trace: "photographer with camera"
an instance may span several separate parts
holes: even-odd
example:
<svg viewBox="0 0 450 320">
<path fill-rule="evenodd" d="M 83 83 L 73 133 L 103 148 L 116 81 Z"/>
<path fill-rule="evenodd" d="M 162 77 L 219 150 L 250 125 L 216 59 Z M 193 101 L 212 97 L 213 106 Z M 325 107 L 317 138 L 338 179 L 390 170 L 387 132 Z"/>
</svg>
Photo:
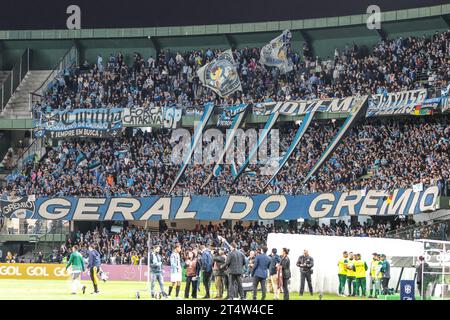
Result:
<svg viewBox="0 0 450 320">
<path fill-rule="evenodd" d="M 383 295 L 387 295 L 389 294 L 389 290 L 390 270 L 390 264 L 388 260 L 387 261 L 386 256 L 387 255 L 383 254 L 380 256 L 381 260 L 380 269 L 377 274 L 377 275 L 381 273 L 382 277 L 381 276 L 382 291 Z"/>
<path fill-rule="evenodd" d="M 300 291 L 300 296 L 302 296 L 304 292 L 305 282 L 305 278 L 308 283 L 309 293 L 310 291 L 311 297 L 313 294 L 313 288 L 311 278 L 313 271 L 312 269 L 314 265 L 314 261 L 312 257 L 309 255 L 308 250 L 304 250 L 304 254 L 298 258 L 297 265 L 300 269 L 301 276 Z"/>
</svg>

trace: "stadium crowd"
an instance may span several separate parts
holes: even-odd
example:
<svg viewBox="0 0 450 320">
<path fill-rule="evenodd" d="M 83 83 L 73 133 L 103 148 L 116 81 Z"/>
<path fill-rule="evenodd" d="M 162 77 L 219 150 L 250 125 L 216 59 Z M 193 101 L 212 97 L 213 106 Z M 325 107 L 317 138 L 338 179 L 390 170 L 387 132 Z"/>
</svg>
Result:
<svg viewBox="0 0 450 320">
<path fill-rule="evenodd" d="M 126 59 L 122 53 L 115 55 L 111 53 L 106 62 L 100 54 L 96 63 L 85 62 L 75 69 L 65 70 L 64 74 L 57 78 L 43 100 L 34 107 L 38 109 L 57 109 L 131 107 L 137 106 L 160 105 L 199 106 L 210 100 L 221 104 L 239 101 L 254 102 L 271 99 L 280 101 L 286 99 L 297 100 L 358 95 L 400 91 L 432 86 L 443 87 L 447 85 L 450 71 L 447 61 L 448 47 L 448 32 L 436 33 L 431 37 L 407 37 L 381 41 L 370 50 L 356 45 L 348 45 L 340 52 L 336 49 L 334 57 L 324 62 L 312 56 L 310 46 L 305 43 L 301 54 L 289 47 L 288 56 L 293 62 L 293 71 L 283 75 L 275 68 L 269 68 L 259 64 L 260 48 L 252 48 L 234 49 L 233 53 L 241 80 L 243 92 L 238 92 L 226 99 L 221 99 L 209 89 L 201 85 L 197 73 L 198 69 L 214 59 L 221 51 L 217 49 L 210 49 L 187 52 L 172 52 L 168 49 L 159 51 L 156 57 L 151 56 L 146 60 L 139 52 L 134 54 L 130 65 L 126 65 Z M 418 81 L 420 76 L 425 75 L 425 82 Z"/>
<path fill-rule="evenodd" d="M 305 184 L 300 183 L 318 159 L 338 130 L 340 121 L 325 121 L 313 123 L 286 165 L 271 184 L 264 190 L 265 180 L 261 178 L 261 166 L 250 165 L 248 171 L 257 175 L 246 174 L 233 184 L 230 166 L 225 165 L 221 176 L 202 189 L 202 184 L 212 167 L 208 165 L 190 165 L 173 194 L 203 194 L 208 195 L 269 193 L 302 194 L 317 192 L 363 189 L 391 190 L 421 183 L 425 186 L 438 185 L 442 193 L 446 194 L 448 189 L 450 166 L 449 155 L 450 123 L 448 115 L 422 119 L 366 119 L 354 128 L 320 171 Z M 336 50 L 333 61 L 320 64 L 312 58 L 310 47 L 305 43 L 302 57 L 290 48 L 288 54 L 294 65 L 294 71 L 281 76 L 275 68 L 269 69 L 259 64 L 259 49 L 239 49 L 234 52 L 242 82 L 244 98 L 236 96 L 229 98 L 250 101 L 339 97 L 362 94 L 398 91 L 423 87 L 442 87 L 447 85 L 450 72 L 446 61 L 448 50 L 448 31 L 425 38 L 408 37 L 381 41 L 370 52 L 355 45 L 347 47 L 340 53 Z M 180 167 L 172 164 L 172 152 L 174 143 L 170 141 L 170 131 L 140 132 L 109 140 L 64 140 L 55 148 L 49 148 L 46 155 L 37 163 L 29 162 L 19 174 L 11 175 L 2 191 L 19 195 L 72 195 L 107 196 L 120 195 L 143 196 L 167 193 Z M 123 54 L 111 55 L 106 63 L 100 55 L 93 66 L 86 61 L 77 70 L 66 70 L 37 108 L 64 109 L 76 108 L 125 107 L 174 104 L 187 106 L 198 105 L 218 98 L 199 83 L 196 70 L 216 57 L 218 50 L 206 50 L 175 54 L 165 50 L 146 60 L 138 53 L 134 54 L 133 63 L 128 67 Z M 280 125 L 280 152 L 285 151 L 295 134 L 292 125 Z M 428 82 L 417 81 L 417 74 L 429 74 Z"/>
<path fill-rule="evenodd" d="M 286 232 L 285 227 L 276 228 L 272 225 L 254 222 L 244 227 L 240 221 L 232 228 L 219 224 L 212 225 L 211 221 L 208 225 L 197 224 L 195 230 L 169 230 L 165 224 L 160 225 L 160 232 L 150 233 L 142 227 L 125 224 L 118 230 L 99 228 L 84 233 L 76 232 L 70 239 L 51 255 L 50 260 L 44 260 L 43 252 L 39 252 L 32 263 L 64 263 L 68 267 L 74 263 L 74 255 L 79 255 L 82 270 L 87 263 L 94 287 L 94 293 L 98 294 L 98 276 L 104 281 L 108 280 L 108 272 L 104 272 L 101 264 L 148 264 L 151 271 L 151 284 L 150 293 L 152 298 L 171 297 L 172 291 L 178 299 L 182 282 L 186 281 L 183 298 L 197 298 L 201 279 L 206 295 L 202 298 L 229 299 L 237 298 L 246 299 L 248 291 L 253 293 L 253 299 L 257 299 L 257 290 L 260 283 L 262 294 L 261 299 L 265 299 L 267 291 L 273 293 L 273 299 L 279 299 L 281 292 L 284 300 L 289 300 L 289 280 L 291 276 L 289 254 L 289 248 L 283 248 L 279 256 L 275 248 L 268 253 L 266 242 L 268 232 Z M 339 288 L 339 295 L 344 296 L 347 290 L 349 296 L 376 298 L 380 294 L 392 294 L 393 290 L 389 289 L 390 265 L 384 254 L 374 253 L 370 265 L 362 259 L 360 254 L 345 251 L 342 258 L 338 260 Z M 449 236 L 447 223 L 430 224 L 395 219 L 389 222 L 354 223 L 349 225 L 342 221 L 328 225 L 311 225 L 306 221 L 299 227 L 288 228 L 290 233 L 311 234 L 327 236 L 379 237 L 385 237 L 389 231 L 403 232 L 412 230 L 414 238 L 440 238 L 444 240 Z M 314 260 L 305 249 L 303 254 L 298 258 L 296 266 L 300 268 L 301 283 L 299 295 L 303 295 L 306 282 L 311 296 L 315 291 L 311 278 Z M 169 266 L 171 284 L 166 292 L 163 275 L 164 266 Z M 7 263 L 26 262 L 8 250 L 5 259 Z M 76 294 L 81 282 L 73 277 L 72 284 L 72 294 Z M 366 282 L 367 273 L 370 273 L 369 289 Z M 215 284 L 215 291 L 210 292 L 212 280 Z M 154 288 L 159 281 L 159 294 Z M 421 291 L 421 279 L 416 283 Z M 419 262 L 416 272 L 421 274 Z M 82 293 L 85 294 L 86 286 L 82 286 Z M 3 256 L 0 250 L 0 263 Z M 423 256 L 418 259 L 423 262 Z M 185 273 L 185 280 L 181 278 Z"/>
<path fill-rule="evenodd" d="M 213 166 L 205 164 L 190 165 L 173 192 L 179 195 L 203 194 L 208 195 L 272 193 L 295 194 L 306 194 L 314 192 L 343 191 L 364 189 L 387 190 L 398 188 L 410 188 L 415 184 L 422 183 L 424 187 L 435 185 L 439 187 L 441 194 L 446 194 L 450 178 L 450 117 L 446 115 L 424 118 L 365 120 L 351 130 L 329 160 L 307 184 L 301 183 L 339 129 L 339 122 L 329 121 L 312 123 L 288 162 L 278 175 L 274 182 L 264 189 L 269 176 L 263 176 L 264 165 L 250 165 L 249 170 L 257 175 L 244 174 L 233 185 L 229 165 L 225 165 L 222 174 L 210 182 L 204 189 L 200 188 Z M 58 146 L 49 150 L 46 156 L 38 162 L 29 162 L 24 168 L 22 173 L 11 176 L 2 191 L 18 195 L 91 196 L 143 196 L 168 194 L 171 185 L 180 168 L 172 163 L 172 152 L 174 144 L 171 140 L 170 132 L 165 131 L 145 132 L 139 131 L 124 137 L 102 140 L 65 140 Z M 280 152 L 286 150 L 296 131 L 290 128 L 281 126 L 280 131 Z"/>
<path fill-rule="evenodd" d="M 66 261 L 73 245 L 77 245 L 82 253 L 86 253 L 89 244 L 95 244 L 102 257 L 102 263 L 111 264 L 132 264 L 147 263 L 148 246 L 160 245 L 164 264 L 168 265 L 173 246 L 179 242 L 183 253 L 203 245 L 212 248 L 220 247 L 219 235 L 230 243 L 234 241 L 240 249 L 249 257 L 251 251 L 255 251 L 265 245 L 269 232 L 331 236 L 370 237 L 389 237 L 409 239 L 428 239 L 445 240 L 450 238 L 450 231 L 448 226 L 445 222 L 432 224 L 425 222 L 415 222 L 411 220 L 406 221 L 397 219 L 391 222 L 349 223 L 342 221 L 330 225 L 322 224 L 312 224 L 307 221 L 296 227 L 276 227 L 272 224 L 267 225 L 252 223 L 246 226 L 239 222 L 232 228 L 222 224 L 212 224 L 204 225 L 198 224 L 194 230 L 182 230 L 170 229 L 166 226 L 158 232 L 150 232 L 142 227 L 130 225 L 123 227 L 118 233 L 104 228 L 97 227 L 84 233 L 77 231 L 63 244 L 50 255 L 47 262 L 60 263 Z M 44 258 L 41 252 L 35 256 L 35 262 L 43 262 Z M 18 258 L 10 259 L 18 263 Z"/>
</svg>

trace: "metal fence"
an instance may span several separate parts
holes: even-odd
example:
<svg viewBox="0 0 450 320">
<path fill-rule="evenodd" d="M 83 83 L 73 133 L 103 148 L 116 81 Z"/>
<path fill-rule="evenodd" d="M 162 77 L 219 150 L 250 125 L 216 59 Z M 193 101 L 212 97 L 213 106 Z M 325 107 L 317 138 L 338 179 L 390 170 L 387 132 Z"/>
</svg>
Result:
<svg viewBox="0 0 450 320">
<path fill-rule="evenodd" d="M 19 59 L 14 65 L 10 73 L 7 78 L 3 83 L 0 88 L 0 103 L 1 111 L 3 111 L 12 95 L 19 85 L 29 70 L 30 64 L 30 49 L 27 48 L 23 53 Z"/>
<path fill-rule="evenodd" d="M 414 225 L 399 229 L 388 232 L 385 235 L 386 238 L 394 238 L 406 240 L 413 240 L 422 238 L 445 241 L 450 239 L 450 220 L 445 220 L 441 221 L 428 221 L 427 224 L 418 225 Z"/>
<path fill-rule="evenodd" d="M 52 72 L 44 81 L 39 88 L 30 94 L 30 111 L 32 111 L 32 106 L 36 103 L 40 102 L 42 97 L 52 86 L 54 82 L 58 80 L 59 77 L 63 77 L 66 72 L 67 71 L 77 65 L 78 57 L 78 51 L 74 45 L 72 48 L 68 50 L 64 56 L 62 57 L 54 68 Z M 39 160 L 45 153 L 44 143 L 42 139 L 34 139 L 30 146 L 21 154 L 17 160 L 16 166 L 16 170 L 21 171 L 24 165 L 29 161 L 33 161 L 36 156 Z M 14 66 L 12 74 L 19 74 L 23 76 L 28 72 L 28 68 L 25 68 L 23 58 Z M 17 82 L 17 80 L 10 80 L 11 84 Z M 26 67 L 30 64 L 28 60 Z"/>
<path fill-rule="evenodd" d="M 78 65 L 78 49 L 74 46 L 67 51 L 65 55 L 61 58 L 53 69 L 53 70 L 40 86 L 40 87 L 30 94 L 29 99 L 30 111 L 33 111 L 33 106 L 36 104 L 41 102 L 42 98 L 57 82 L 59 78 L 63 77 L 71 69 Z"/>
</svg>

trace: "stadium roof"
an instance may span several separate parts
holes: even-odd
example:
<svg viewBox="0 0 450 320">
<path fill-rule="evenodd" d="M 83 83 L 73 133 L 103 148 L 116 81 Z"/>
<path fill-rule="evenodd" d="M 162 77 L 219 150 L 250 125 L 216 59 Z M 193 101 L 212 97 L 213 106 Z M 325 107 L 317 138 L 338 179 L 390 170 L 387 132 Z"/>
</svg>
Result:
<svg viewBox="0 0 450 320">
<path fill-rule="evenodd" d="M 279 0 L 273 1 L 255 0 L 225 1 L 195 0 L 195 3 L 183 0 L 159 1 L 147 1 L 129 0 L 125 3 L 121 2 L 117 4 L 110 0 L 98 0 L 94 1 L 86 0 L 62 0 L 56 1 L 42 0 L 33 2 L 11 1 L 3 4 L 0 13 L 0 30 L 55 29 L 65 29 L 68 15 L 68 7 L 75 4 L 79 6 L 82 16 L 82 28 L 103 28 L 158 27 L 199 25 L 212 25 L 228 23 L 252 23 L 268 21 L 293 21 L 299 19 L 313 19 L 336 16 L 346 16 L 366 13 L 368 7 L 372 5 L 378 5 L 382 12 L 406 9 L 420 8 L 448 4 L 447 0 L 423 0 L 419 1 L 403 0 L 340 0 L 338 3 L 334 0 L 311 1 L 307 0 Z"/>
</svg>

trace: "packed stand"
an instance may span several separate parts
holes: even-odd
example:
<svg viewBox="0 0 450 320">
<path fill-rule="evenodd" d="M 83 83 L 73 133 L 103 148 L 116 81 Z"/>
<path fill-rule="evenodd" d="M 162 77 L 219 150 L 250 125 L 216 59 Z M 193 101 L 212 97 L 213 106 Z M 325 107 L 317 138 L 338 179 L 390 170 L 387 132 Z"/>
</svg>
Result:
<svg viewBox="0 0 450 320">
<path fill-rule="evenodd" d="M 229 165 L 225 165 L 222 173 L 202 189 L 202 185 L 212 169 L 212 165 L 193 164 L 189 166 L 173 193 L 177 195 L 187 195 L 198 194 L 209 195 L 278 193 L 291 195 L 306 194 L 317 192 L 343 191 L 364 189 L 381 190 L 391 190 L 397 188 L 411 188 L 413 184 L 423 183 L 424 187 L 437 185 L 442 195 L 447 193 L 450 176 L 450 116 L 377 120 L 367 119 L 352 129 L 325 165 L 303 186 L 302 181 L 339 129 L 339 121 L 316 122 L 312 124 L 289 160 L 271 184 L 263 189 L 270 176 L 262 175 L 265 165 L 249 165 L 249 170 L 257 174 L 253 176 L 244 172 L 234 185 Z M 48 153 L 39 162 L 29 162 L 20 174 L 10 176 L 7 186 L 2 189 L 4 193 L 17 195 L 56 196 L 143 196 L 167 194 L 179 170 L 179 166 L 173 164 L 172 152 L 176 141 L 171 141 L 171 131 L 137 132 L 133 135 L 105 140 L 63 140 L 58 147 L 49 149 Z M 288 127 L 280 127 L 280 152 L 286 151 L 296 132 Z"/>
<path fill-rule="evenodd" d="M 132 65 L 127 65 L 123 54 L 110 54 L 106 61 L 100 54 L 96 63 L 85 62 L 74 70 L 65 70 L 64 74 L 56 79 L 45 97 L 35 108 L 47 110 L 58 109 L 132 107 L 154 105 L 162 106 L 166 105 L 192 106 L 201 105 L 211 100 L 219 104 L 234 103 L 238 101 L 253 102 L 269 100 L 291 100 L 349 96 L 409 90 L 424 87 L 445 87 L 448 83 L 450 68 L 446 60 L 448 53 L 448 32 L 436 33 L 431 37 L 402 37 L 392 40 L 382 40 L 370 51 L 365 47 L 359 47 L 355 44 L 346 46 L 340 53 L 336 48 L 334 58 L 324 62 L 312 57 L 310 46 L 305 43 L 301 54 L 289 47 L 288 56 L 293 62 L 293 71 L 284 75 L 279 73 L 278 69 L 264 66 L 259 63 L 260 48 L 246 48 L 233 50 L 243 89 L 242 93 L 238 92 L 226 99 L 221 99 L 210 90 L 202 86 L 197 75 L 197 70 L 214 59 L 221 51 L 217 49 L 210 49 L 187 52 L 172 52 L 168 49 L 159 51 L 156 57 L 145 58 L 139 53 L 134 53 Z M 427 75 L 427 81 L 420 81 L 418 75 Z"/>
</svg>

